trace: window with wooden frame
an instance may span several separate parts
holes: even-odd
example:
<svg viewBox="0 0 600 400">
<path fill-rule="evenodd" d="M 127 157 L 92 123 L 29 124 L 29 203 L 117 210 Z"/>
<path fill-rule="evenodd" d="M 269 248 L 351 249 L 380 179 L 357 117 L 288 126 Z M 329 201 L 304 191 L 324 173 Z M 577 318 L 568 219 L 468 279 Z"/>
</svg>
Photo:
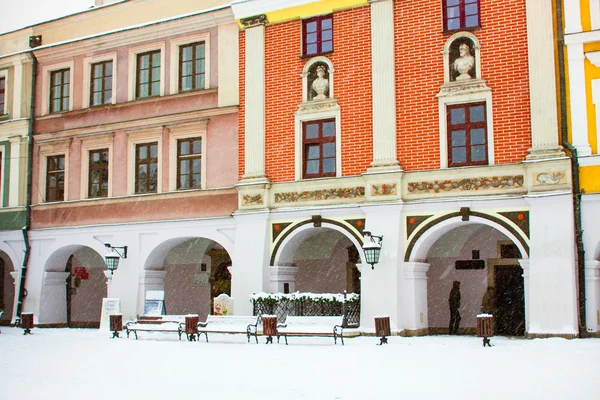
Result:
<svg viewBox="0 0 600 400">
<path fill-rule="evenodd" d="M 113 63 L 112 60 L 106 61 L 91 64 L 90 100 L 90 106 L 98 106 L 112 103 L 112 95 Z"/>
<path fill-rule="evenodd" d="M 50 73 L 51 78 L 50 81 L 50 113 L 69 111 L 70 81 L 70 69 L 61 69 Z"/>
<path fill-rule="evenodd" d="M 179 46 L 179 91 L 181 92 L 205 88 L 205 42 L 197 42 Z"/>
<path fill-rule="evenodd" d="M 444 31 L 454 31 L 464 29 L 476 28 L 480 26 L 480 13 L 479 0 L 442 0 Z"/>
<path fill-rule="evenodd" d="M 160 95 L 161 63 L 161 50 L 156 50 L 138 54 L 137 53 L 136 75 L 136 99 L 140 99 Z"/>
<path fill-rule="evenodd" d="M 303 122 L 303 178 L 334 177 L 336 174 L 336 136 L 335 119 L 329 119 L 325 120 Z"/>
<path fill-rule="evenodd" d="M 202 147 L 202 139 L 198 137 L 194 138 L 177 139 L 177 190 L 194 189 L 201 189 L 201 181 Z"/>
<path fill-rule="evenodd" d="M 0 115 L 6 114 L 5 106 L 6 90 L 6 78 L 4 77 L 0 77 Z"/>
<path fill-rule="evenodd" d="M 303 40 L 303 56 L 312 56 L 329 53 L 333 51 L 333 14 L 325 15 L 302 20 L 302 26 L 303 32 L 302 36 Z"/>
<path fill-rule="evenodd" d="M 456 167 L 474 165 L 488 165 L 488 159 L 487 128 L 486 107 L 485 102 L 474 103 L 455 105 L 448 105 L 446 110 L 447 126 L 448 156 L 448 167 Z"/>
<path fill-rule="evenodd" d="M 64 201 L 65 174 L 65 155 L 54 155 L 47 157 L 46 170 L 46 201 L 51 202 Z"/>
<path fill-rule="evenodd" d="M 88 197 L 91 198 L 108 197 L 109 159 L 109 149 L 105 149 L 89 150 L 89 160 Z"/>
<path fill-rule="evenodd" d="M 151 143 L 147 143 L 137 144 L 135 148 L 135 194 L 152 193 L 157 193 L 158 169 L 158 142 L 153 142 Z"/>
</svg>

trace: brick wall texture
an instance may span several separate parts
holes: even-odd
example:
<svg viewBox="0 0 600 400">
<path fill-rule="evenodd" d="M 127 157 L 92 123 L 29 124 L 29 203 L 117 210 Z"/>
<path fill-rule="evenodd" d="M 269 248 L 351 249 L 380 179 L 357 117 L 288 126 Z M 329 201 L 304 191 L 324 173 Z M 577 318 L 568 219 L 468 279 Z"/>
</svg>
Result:
<svg viewBox="0 0 600 400">
<path fill-rule="evenodd" d="M 442 33 L 441 3 L 428 0 L 398 1 L 394 2 L 395 34 L 397 140 L 398 160 L 404 170 L 430 170 L 440 168 L 440 149 L 438 103 L 436 95 L 444 81 L 442 50 L 451 33 Z M 481 0 L 481 28 L 473 32 L 480 42 L 482 78 L 492 90 L 493 100 L 495 163 L 502 164 L 523 161 L 531 144 L 525 1 L 517 0 Z M 370 6 L 365 6 L 334 12 L 334 52 L 328 56 L 334 65 L 334 95 L 341 108 L 342 176 L 350 176 L 364 173 L 372 161 L 372 103 Z M 295 20 L 266 26 L 265 32 L 266 62 L 266 140 L 265 167 L 268 178 L 274 182 L 294 180 L 294 114 L 302 100 L 302 86 L 301 71 L 308 60 L 300 58 L 301 32 L 301 20 Z M 240 178 L 244 172 L 244 31 L 240 32 L 240 129 L 239 154 Z"/>
</svg>

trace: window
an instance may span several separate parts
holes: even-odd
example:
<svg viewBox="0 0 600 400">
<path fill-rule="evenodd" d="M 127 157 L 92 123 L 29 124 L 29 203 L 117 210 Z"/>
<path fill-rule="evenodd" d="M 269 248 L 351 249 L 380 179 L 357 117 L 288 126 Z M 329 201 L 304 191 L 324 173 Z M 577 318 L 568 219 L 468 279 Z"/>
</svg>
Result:
<svg viewBox="0 0 600 400">
<path fill-rule="evenodd" d="M 179 139 L 177 142 L 177 190 L 190 189 L 197 189 L 201 188 L 202 140 L 201 138 L 189 138 L 185 139 Z"/>
<path fill-rule="evenodd" d="M 303 20 L 303 56 L 310 56 L 333 52 L 333 17 L 330 13 L 330 15 L 315 17 Z"/>
<path fill-rule="evenodd" d="M 98 106 L 112 103 L 112 95 L 113 63 L 112 61 L 103 61 L 91 65 L 90 101 L 90 106 Z"/>
<path fill-rule="evenodd" d="M 190 44 L 179 46 L 179 89 L 181 92 L 198 89 L 205 89 L 205 42 L 198 42 Z"/>
<path fill-rule="evenodd" d="M 88 198 L 108 197 L 108 187 L 109 165 L 109 149 L 89 150 L 89 168 L 88 191 Z"/>
<path fill-rule="evenodd" d="M 135 148 L 135 194 L 150 193 L 157 193 L 158 165 L 158 142 L 153 142 L 151 143 L 147 143 L 137 144 Z"/>
<path fill-rule="evenodd" d="M 70 69 L 63 69 L 51 72 L 50 87 L 50 112 L 52 113 L 65 111 L 69 111 L 70 83 Z"/>
<path fill-rule="evenodd" d="M 303 123 L 303 177 L 307 178 L 328 177 L 336 175 L 336 138 L 335 119 L 328 120 L 312 121 Z"/>
<path fill-rule="evenodd" d="M 137 70 L 136 77 L 136 99 L 140 99 L 160 95 L 161 67 L 161 51 L 159 50 L 137 54 L 137 62 L 136 66 Z"/>
<path fill-rule="evenodd" d="M 453 31 L 463 29 L 474 28 L 480 26 L 479 0 L 443 0 L 443 9 L 444 31 Z"/>
<path fill-rule="evenodd" d="M 472 165 L 488 165 L 487 142 L 487 138 L 486 103 L 469 103 L 471 104 L 452 105 L 448 105 L 446 115 L 447 119 L 448 151 L 448 167 L 454 167 Z"/>
<path fill-rule="evenodd" d="M 65 172 L 65 156 L 62 155 L 47 156 L 46 181 L 46 201 L 49 202 L 64 201 Z"/>
<path fill-rule="evenodd" d="M 5 103 L 6 83 L 6 78 L 4 77 L 0 77 L 0 115 L 4 114 L 6 113 L 5 108 Z"/>
</svg>

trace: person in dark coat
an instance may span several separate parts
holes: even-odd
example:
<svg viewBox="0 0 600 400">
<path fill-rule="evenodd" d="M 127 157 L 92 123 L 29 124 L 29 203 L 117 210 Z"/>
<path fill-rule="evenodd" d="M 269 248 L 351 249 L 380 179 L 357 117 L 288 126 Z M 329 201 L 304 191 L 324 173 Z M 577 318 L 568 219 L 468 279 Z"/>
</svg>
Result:
<svg viewBox="0 0 600 400">
<path fill-rule="evenodd" d="M 454 281 L 453 286 L 450 292 L 449 301 L 450 313 L 450 317 L 449 332 L 452 336 L 458 334 L 459 327 L 461 318 L 459 310 L 461 302 L 460 285 L 460 281 Z"/>
<path fill-rule="evenodd" d="M 481 311 L 484 313 L 490 314 L 494 314 L 495 310 L 495 291 L 494 287 L 490 286 L 489 286 L 483 298 L 482 303 Z"/>
</svg>

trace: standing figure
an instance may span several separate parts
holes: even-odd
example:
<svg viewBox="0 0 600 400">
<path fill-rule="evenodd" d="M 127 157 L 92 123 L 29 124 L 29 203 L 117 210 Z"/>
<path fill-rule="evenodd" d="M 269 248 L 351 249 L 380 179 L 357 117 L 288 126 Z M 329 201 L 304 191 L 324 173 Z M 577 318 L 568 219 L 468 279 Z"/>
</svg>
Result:
<svg viewBox="0 0 600 400">
<path fill-rule="evenodd" d="M 457 81 L 473 79 L 469 73 L 473 69 L 475 62 L 474 57 L 470 53 L 470 48 L 468 44 L 462 43 L 459 47 L 459 57 L 454 60 L 453 66 L 454 70 L 460 74 L 456 78 Z"/>
<path fill-rule="evenodd" d="M 481 312 L 488 314 L 494 314 L 495 302 L 495 291 L 494 287 L 490 286 L 489 285 L 486 292 L 483 297 L 481 309 Z"/>
<path fill-rule="evenodd" d="M 323 100 L 328 98 L 329 81 L 325 77 L 326 69 L 323 65 L 318 65 L 316 69 L 317 77 L 312 83 L 311 88 L 317 94 L 311 100 Z"/>
<path fill-rule="evenodd" d="M 461 318 L 459 310 L 461 302 L 460 285 L 460 281 L 454 281 L 453 286 L 450 292 L 449 298 L 450 318 L 449 330 L 449 334 L 454 335 L 458 334 L 459 325 L 460 325 Z"/>
</svg>

